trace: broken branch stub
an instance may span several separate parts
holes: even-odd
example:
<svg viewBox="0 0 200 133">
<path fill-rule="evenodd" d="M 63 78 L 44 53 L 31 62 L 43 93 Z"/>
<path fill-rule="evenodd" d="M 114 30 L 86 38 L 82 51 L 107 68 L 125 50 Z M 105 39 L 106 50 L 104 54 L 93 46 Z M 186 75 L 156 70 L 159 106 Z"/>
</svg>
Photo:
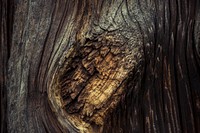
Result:
<svg viewBox="0 0 200 133">
<path fill-rule="evenodd" d="M 142 51 L 140 42 L 138 41 L 140 36 L 139 35 L 134 39 L 127 40 L 122 35 L 110 32 L 100 36 L 95 41 L 91 40 L 86 41 L 84 44 L 74 45 L 70 51 L 73 51 L 67 54 L 66 60 L 64 61 L 62 66 L 57 72 L 54 79 L 53 87 L 54 91 L 49 91 L 55 93 L 55 96 L 60 97 L 56 100 L 59 108 L 64 111 L 71 123 L 76 126 L 79 130 L 84 129 L 84 131 L 91 131 L 100 130 L 103 125 L 107 115 L 114 109 L 119 102 L 121 98 L 120 97 L 124 94 L 125 90 L 126 81 L 130 72 L 131 72 L 142 58 Z M 52 99 L 56 99 L 55 97 Z"/>
</svg>

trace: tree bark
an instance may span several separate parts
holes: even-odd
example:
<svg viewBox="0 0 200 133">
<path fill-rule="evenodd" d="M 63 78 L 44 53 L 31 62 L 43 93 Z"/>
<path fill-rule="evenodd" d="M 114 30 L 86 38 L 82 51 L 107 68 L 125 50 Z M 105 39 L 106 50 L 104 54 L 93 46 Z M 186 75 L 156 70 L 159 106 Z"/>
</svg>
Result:
<svg viewBox="0 0 200 133">
<path fill-rule="evenodd" d="M 1 132 L 38 132 L 48 132 L 52 133 L 67 132 L 109 132 L 117 133 L 146 132 L 151 133 L 164 132 L 182 133 L 180 132 L 196 133 L 200 132 L 200 11 L 200 2 L 197 0 L 166 0 L 116 0 L 114 1 L 108 0 L 7 0 L 7 1 L 1 0 L 0 11 L 1 18 L 0 25 L 0 53 L 1 112 Z"/>
</svg>

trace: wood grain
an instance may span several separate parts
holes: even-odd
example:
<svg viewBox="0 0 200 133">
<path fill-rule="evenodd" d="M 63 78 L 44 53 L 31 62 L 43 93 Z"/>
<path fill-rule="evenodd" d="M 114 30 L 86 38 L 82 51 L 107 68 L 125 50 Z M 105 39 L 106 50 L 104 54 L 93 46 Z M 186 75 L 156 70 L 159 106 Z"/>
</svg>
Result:
<svg viewBox="0 0 200 133">
<path fill-rule="evenodd" d="M 200 15 L 200 2 L 197 0 L 155 0 L 151 1 L 147 0 L 20 0 L 0 0 L 0 74 L 1 102 L 1 132 L 18 132 L 22 133 L 47 132 L 53 133 L 66 132 L 115 132 L 113 133 L 123 132 L 127 133 L 131 132 L 166 133 L 164 132 L 181 133 L 195 133 L 200 132 Z"/>
</svg>

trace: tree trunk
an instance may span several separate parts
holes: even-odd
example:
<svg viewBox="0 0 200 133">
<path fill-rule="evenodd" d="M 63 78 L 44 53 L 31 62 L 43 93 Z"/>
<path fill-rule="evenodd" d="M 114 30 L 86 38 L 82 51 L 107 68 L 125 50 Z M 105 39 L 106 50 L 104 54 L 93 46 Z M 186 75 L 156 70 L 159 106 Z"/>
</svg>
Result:
<svg viewBox="0 0 200 133">
<path fill-rule="evenodd" d="M 20 0 L 0 0 L 0 13 L 1 17 L 0 26 L 0 54 L 1 112 L 1 132 L 17 132 L 21 133 L 44 132 L 56 133 L 63 132 L 97 132 L 130 133 L 134 132 L 165 133 L 171 132 L 176 133 L 182 132 L 191 133 L 196 133 L 200 132 L 200 15 L 200 4 L 199 0 L 155 0 L 151 1 L 147 0 Z"/>
</svg>

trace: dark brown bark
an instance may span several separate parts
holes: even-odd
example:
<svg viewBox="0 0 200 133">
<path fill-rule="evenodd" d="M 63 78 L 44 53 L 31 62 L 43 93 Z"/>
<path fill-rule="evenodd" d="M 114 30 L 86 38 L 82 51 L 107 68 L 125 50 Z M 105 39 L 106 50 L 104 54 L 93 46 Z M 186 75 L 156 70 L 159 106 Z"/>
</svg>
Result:
<svg viewBox="0 0 200 133">
<path fill-rule="evenodd" d="M 151 1 L 145 0 L 118 0 L 114 1 L 108 0 L 20 0 L 1 0 L 0 11 L 0 36 L 0 64 L 1 102 L 1 132 L 109 132 L 123 132 L 127 133 L 132 132 L 158 132 L 165 133 L 171 132 L 176 133 L 182 132 L 195 133 L 200 132 L 200 11 L 200 2 L 197 0 L 155 0 Z"/>
</svg>

